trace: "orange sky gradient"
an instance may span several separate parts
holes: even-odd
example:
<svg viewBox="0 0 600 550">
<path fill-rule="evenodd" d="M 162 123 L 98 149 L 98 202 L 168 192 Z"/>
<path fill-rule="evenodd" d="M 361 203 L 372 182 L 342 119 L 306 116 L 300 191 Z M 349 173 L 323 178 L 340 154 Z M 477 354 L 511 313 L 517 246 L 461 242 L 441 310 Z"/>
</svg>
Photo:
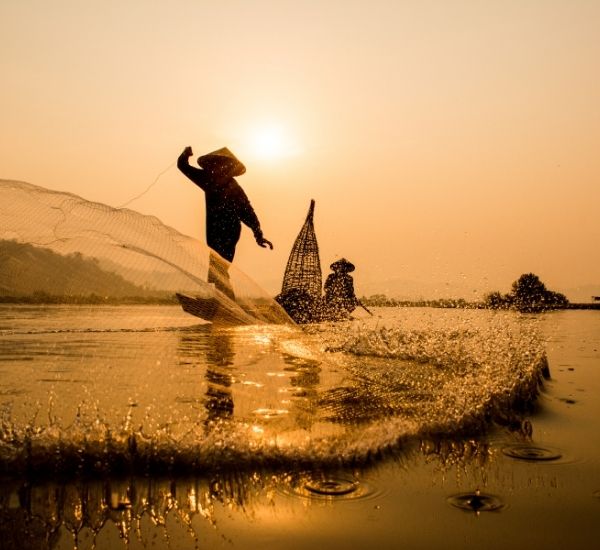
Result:
<svg viewBox="0 0 600 550">
<path fill-rule="evenodd" d="M 230 1 L 176 0 L 80 1 L 4 0 L 0 5 L 0 121 L 0 178 L 22 180 L 118 207 L 143 191 L 191 144 L 196 156 L 226 145 L 247 165 L 247 173 L 238 180 L 250 197 L 274 252 L 257 247 L 249 230 L 243 231 L 235 263 L 273 294 L 278 291 L 289 252 L 313 197 L 316 201 L 316 227 L 324 269 L 342 255 L 356 264 L 355 281 L 358 295 L 385 293 L 391 296 L 480 298 L 489 290 L 507 291 L 521 273 L 536 272 L 551 290 L 564 291 L 571 300 L 587 300 L 600 289 L 600 2 L 593 0 L 509 0 L 501 2 L 408 0 Z M 155 216 L 184 233 L 204 239 L 204 196 L 173 166 L 131 208 Z"/>
</svg>

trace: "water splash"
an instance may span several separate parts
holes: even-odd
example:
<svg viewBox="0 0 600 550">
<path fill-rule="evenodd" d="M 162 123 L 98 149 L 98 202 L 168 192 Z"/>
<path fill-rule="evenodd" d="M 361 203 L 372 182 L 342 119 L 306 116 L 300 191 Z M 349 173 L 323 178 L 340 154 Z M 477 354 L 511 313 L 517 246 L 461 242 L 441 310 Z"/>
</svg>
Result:
<svg viewBox="0 0 600 550">
<path fill-rule="evenodd" d="M 176 332 L 139 333 L 146 344 L 138 343 L 134 355 L 125 354 L 117 363 L 125 368 L 140 350 L 151 355 L 153 344 L 165 363 L 155 367 L 156 374 L 150 373 L 148 363 L 140 364 L 139 375 L 156 378 L 158 386 L 148 385 L 147 394 L 128 395 L 116 414 L 105 407 L 115 407 L 115 387 L 101 374 L 97 376 L 86 366 L 87 399 L 78 403 L 76 418 L 70 420 L 65 408 L 73 393 L 50 381 L 57 396 L 52 403 L 38 405 L 41 414 L 24 422 L 16 418 L 12 408 L 3 409 L 0 431 L 0 471 L 5 474 L 53 475 L 70 471 L 92 474 L 189 472 L 264 467 L 287 469 L 290 465 L 327 468 L 347 464 L 366 464 L 389 452 L 397 452 L 420 441 L 469 433 L 483 433 L 491 422 L 535 400 L 547 361 L 535 328 L 518 319 L 493 317 L 483 318 L 460 330 L 448 329 L 432 321 L 406 329 L 355 324 L 324 326 L 301 333 L 281 327 L 255 327 L 218 331 L 203 326 Z M 57 374 L 73 388 L 78 388 L 77 362 L 73 374 Z M 109 355 L 98 364 L 99 373 L 118 358 Z M 187 383 L 191 374 L 200 392 L 190 393 Z M 114 348 L 131 345 L 123 333 Z M 106 355 L 106 348 L 91 348 L 90 362 L 100 349 Z M 73 360 L 83 360 L 73 351 Z"/>
</svg>

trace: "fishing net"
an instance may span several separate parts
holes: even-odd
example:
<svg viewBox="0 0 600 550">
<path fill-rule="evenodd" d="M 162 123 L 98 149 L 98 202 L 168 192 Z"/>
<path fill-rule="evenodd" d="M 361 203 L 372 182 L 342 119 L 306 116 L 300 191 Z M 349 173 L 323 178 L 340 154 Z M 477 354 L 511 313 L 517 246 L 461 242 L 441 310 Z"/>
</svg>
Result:
<svg viewBox="0 0 600 550">
<path fill-rule="evenodd" d="M 315 201 L 311 200 L 309 210 L 304 223 L 293 245 L 285 270 L 281 293 L 275 298 L 296 322 L 309 322 L 315 319 L 321 300 L 322 278 L 318 245 L 314 227 L 314 213 Z"/>
<path fill-rule="evenodd" d="M 461 310 L 439 314 L 414 308 L 390 308 L 369 321 L 324 324 L 312 332 L 274 323 L 291 322 L 282 308 L 243 273 L 212 254 L 205 245 L 162 224 L 158 219 L 18 182 L 0 180 L 0 303 L 0 371 L 0 539 L 2 548 L 120 547 L 149 546 L 158 539 L 180 549 L 185 534 L 193 548 L 201 538 L 194 531 L 204 519 L 217 544 L 229 539 L 215 527 L 232 514 L 237 502 L 247 520 L 245 501 L 253 487 L 265 486 L 269 510 L 273 509 L 273 494 L 299 494 L 326 489 L 304 475 L 369 465 L 389 451 L 409 454 L 425 440 L 468 433 L 469 446 L 493 419 L 526 429 L 513 409 L 533 401 L 547 363 L 534 320 L 511 313 Z M 321 294 L 321 272 L 313 223 L 314 201 L 288 262 L 282 293 L 300 292 L 317 303 Z M 93 307 L 51 306 L 47 303 L 101 304 Z M 461 449 L 441 439 L 440 449 Z M 201 323 L 181 307 L 214 323 Z M 479 457 L 467 446 L 464 455 Z"/>
<path fill-rule="evenodd" d="M 0 300 L 40 303 L 177 303 L 178 299 L 185 311 L 217 324 L 289 323 L 290 319 L 279 305 L 254 282 L 203 244 L 164 225 L 156 218 L 123 208 L 119 209 L 87 201 L 73 194 L 53 191 L 22 182 L 0 180 Z"/>
</svg>

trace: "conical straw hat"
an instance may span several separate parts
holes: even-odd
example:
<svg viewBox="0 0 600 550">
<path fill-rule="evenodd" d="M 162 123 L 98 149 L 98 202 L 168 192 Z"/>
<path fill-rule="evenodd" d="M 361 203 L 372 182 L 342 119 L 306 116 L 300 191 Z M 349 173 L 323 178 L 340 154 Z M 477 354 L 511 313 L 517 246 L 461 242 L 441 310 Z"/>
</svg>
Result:
<svg viewBox="0 0 600 550">
<path fill-rule="evenodd" d="M 227 167 L 230 176 L 233 177 L 239 176 L 245 173 L 246 169 L 245 167 L 228 148 L 225 147 L 199 157 L 197 162 L 200 167 L 204 169 L 210 169 L 216 166 L 223 166 Z"/>
<path fill-rule="evenodd" d="M 347 272 L 351 272 L 355 270 L 355 265 L 350 262 L 344 258 L 340 258 L 342 259 L 338 260 L 330 265 L 331 270 L 338 270 Z"/>
</svg>

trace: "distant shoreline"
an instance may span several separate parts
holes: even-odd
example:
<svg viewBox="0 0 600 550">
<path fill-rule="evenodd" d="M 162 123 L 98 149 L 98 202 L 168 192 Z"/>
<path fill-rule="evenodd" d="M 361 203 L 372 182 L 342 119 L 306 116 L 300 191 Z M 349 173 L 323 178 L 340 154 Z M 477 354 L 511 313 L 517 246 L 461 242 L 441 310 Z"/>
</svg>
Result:
<svg viewBox="0 0 600 550">
<path fill-rule="evenodd" d="M 174 293 L 161 296 L 147 296 L 105 297 L 93 294 L 68 296 L 47 294 L 43 292 L 37 292 L 32 295 L 14 296 L 0 296 L 0 304 L 29 305 L 162 305 L 178 305 L 179 303 Z M 413 301 L 389 299 L 385 300 L 372 300 L 363 296 L 361 303 L 370 307 L 423 307 L 449 309 L 504 309 L 502 308 L 491 308 L 482 302 L 468 302 L 463 299 L 451 299 L 417 300 Z M 600 310 L 600 303 L 570 303 L 563 307 L 549 308 L 543 311 L 574 310 Z"/>
<path fill-rule="evenodd" d="M 519 311 L 515 308 L 494 308 L 490 307 L 483 302 L 468 302 L 463 299 L 446 299 L 424 300 L 398 300 L 392 299 L 378 300 L 374 300 L 364 297 L 360 299 L 362 304 L 371 307 L 424 307 L 437 308 L 460 309 L 480 309 L 503 310 L 511 310 Z M 548 311 L 571 310 L 600 310 L 600 303 L 569 303 L 563 306 L 551 307 L 544 308 L 541 312 Z"/>
<path fill-rule="evenodd" d="M 600 310 L 600 303 L 572 303 L 574 304 L 569 304 L 565 309 L 583 309 L 596 310 Z"/>
</svg>

